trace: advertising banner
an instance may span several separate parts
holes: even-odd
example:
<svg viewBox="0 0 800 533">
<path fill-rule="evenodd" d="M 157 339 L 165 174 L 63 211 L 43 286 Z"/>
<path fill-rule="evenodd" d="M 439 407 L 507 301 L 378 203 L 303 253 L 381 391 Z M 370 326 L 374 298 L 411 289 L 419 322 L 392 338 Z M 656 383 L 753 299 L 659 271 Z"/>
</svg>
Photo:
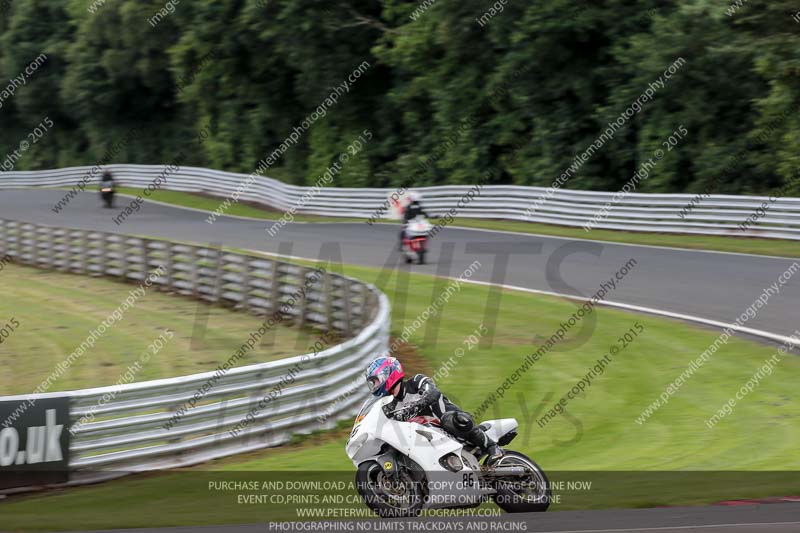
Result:
<svg viewBox="0 0 800 533">
<path fill-rule="evenodd" d="M 68 478 L 69 440 L 69 397 L 32 400 L 10 401 L 0 401 L 0 489 L 66 482 Z"/>
</svg>

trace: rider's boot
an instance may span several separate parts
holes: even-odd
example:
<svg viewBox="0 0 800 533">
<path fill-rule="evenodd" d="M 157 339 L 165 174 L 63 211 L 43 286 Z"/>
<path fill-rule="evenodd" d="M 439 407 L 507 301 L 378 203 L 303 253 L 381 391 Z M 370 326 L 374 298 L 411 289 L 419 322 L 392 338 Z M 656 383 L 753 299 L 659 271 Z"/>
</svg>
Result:
<svg viewBox="0 0 800 533">
<path fill-rule="evenodd" d="M 485 432 L 480 426 L 476 426 L 467 434 L 467 440 L 474 445 L 480 448 L 487 456 L 486 465 L 490 466 L 504 456 L 504 453 L 501 447 L 492 439 Z"/>
<path fill-rule="evenodd" d="M 491 466 L 502 458 L 505 454 L 501 447 L 495 443 L 485 450 L 486 455 L 487 453 L 486 465 Z"/>
</svg>

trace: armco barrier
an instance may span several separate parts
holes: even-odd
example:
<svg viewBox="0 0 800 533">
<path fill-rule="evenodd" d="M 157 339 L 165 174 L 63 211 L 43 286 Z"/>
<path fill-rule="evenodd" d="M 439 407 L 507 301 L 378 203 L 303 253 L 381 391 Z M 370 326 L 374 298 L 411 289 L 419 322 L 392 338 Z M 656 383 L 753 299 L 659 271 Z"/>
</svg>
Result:
<svg viewBox="0 0 800 533">
<path fill-rule="evenodd" d="M 682 218 L 678 214 L 696 196 L 691 194 L 649 194 L 633 193 L 615 201 L 616 193 L 557 189 L 548 199 L 547 188 L 523 186 L 486 186 L 464 206 L 458 204 L 472 187 L 468 185 L 419 187 L 425 198 L 425 207 L 430 213 L 442 215 L 451 209 L 458 209 L 457 216 L 477 218 L 505 219 L 580 227 L 589 224 L 598 229 L 716 235 L 751 236 L 800 240 L 800 198 L 779 198 L 772 202 L 769 197 L 751 196 L 713 195 L 706 197 Z M 239 195 L 239 199 L 258 203 L 286 211 L 293 209 L 298 213 L 368 218 L 383 205 L 392 190 L 373 188 L 318 188 L 289 185 L 270 178 L 259 178 Z M 169 190 L 207 193 L 223 198 L 233 194 L 247 179 L 248 175 L 191 167 L 182 167 L 170 175 L 164 188 Z M 68 187 L 77 185 L 92 167 L 73 167 L 63 169 L 29 172 L 8 172 L 0 174 L 0 188 L 23 187 Z M 159 166 L 131 165 L 111 165 L 105 168 L 112 170 L 123 185 L 143 188 L 150 184 L 165 167 Z M 737 226 L 747 220 L 765 201 L 770 208 L 743 232 Z M 593 219 L 608 203 L 607 216 L 592 223 Z"/>
<path fill-rule="evenodd" d="M 156 278 L 153 288 L 215 302 L 264 317 L 284 308 L 296 324 L 337 332 L 347 340 L 316 354 L 306 354 L 267 363 L 236 367 L 223 374 L 192 408 L 187 410 L 174 426 L 167 424 L 176 410 L 187 403 L 216 372 L 77 391 L 1 397 L 2 403 L 68 396 L 73 434 L 69 446 L 70 483 L 90 482 L 134 472 L 183 466 L 284 443 L 293 435 L 333 427 L 338 420 L 352 416 L 367 392 L 359 378 L 370 358 L 388 348 L 390 308 L 386 296 L 369 284 L 325 271 L 219 249 L 92 231 L 57 228 L 0 219 L 0 256 L 10 256 L 15 263 L 94 276 L 107 276 L 137 283 L 163 266 L 163 274 Z M 239 431 L 233 430 L 281 382 L 280 392 L 256 410 L 252 421 Z M 307 289 L 295 306 L 286 304 L 302 285 Z M 91 412 L 95 420 L 80 425 L 76 422 Z M 320 420 L 322 411 L 332 416 Z"/>
</svg>

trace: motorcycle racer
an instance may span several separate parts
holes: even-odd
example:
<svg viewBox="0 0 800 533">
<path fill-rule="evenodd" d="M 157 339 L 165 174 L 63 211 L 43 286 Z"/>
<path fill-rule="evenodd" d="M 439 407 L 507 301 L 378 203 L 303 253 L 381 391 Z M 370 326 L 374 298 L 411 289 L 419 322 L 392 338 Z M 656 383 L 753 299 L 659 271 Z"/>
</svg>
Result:
<svg viewBox="0 0 800 533">
<path fill-rule="evenodd" d="M 400 252 L 403 248 L 403 243 L 406 233 L 406 229 L 408 222 L 421 215 L 427 218 L 431 218 L 422 207 L 421 202 L 421 196 L 418 192 L 411 191 L 408 196 L 409 202 L 403 212 L 403 222 L 400 234 Z"/>
<path fill-rule="evenodd" d="M 471 415 L 450 401 L 436 386 L 431 378 L 421 374 L 417 374 L 404 381 L 404 370 L 399 360 L 389 356 L 381 356 L 374 360 L 367 369 L 365 377 L 372 394 L 378 396 L 394 395 L 395 399 L 390 408 L 394 411 L 393 418 L 404 421 L 419 416 L 426 416 L 438 418 L 442 428 L 472 445 L 481 449 L 488 457 L 486 464 L 490 465 L 503 457 L 504 453 L 500 446 L 486 434 L 482 428 L 476 425 Z"/>
</svg>

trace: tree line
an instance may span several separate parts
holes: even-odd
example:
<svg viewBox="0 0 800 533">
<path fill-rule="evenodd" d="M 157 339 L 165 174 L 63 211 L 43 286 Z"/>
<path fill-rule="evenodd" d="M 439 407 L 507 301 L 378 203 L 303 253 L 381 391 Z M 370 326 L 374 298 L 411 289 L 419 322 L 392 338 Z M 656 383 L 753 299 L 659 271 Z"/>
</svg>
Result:
<svg viewBox="0 0 800 533">
<path fill-rule="evenodd" d="M 184 164 L 251 174 L 268 154 L 281 153 L 265 174 L 295 184 L 313 184 L 364 129 L 375 134 L 356 157 L 350 158 L 329 186 L 414 186 L 476 183 L 487 175 L 491 183 L 548 186 L 568 174 L 562 188 L 618 191 L 680 125 L 688 132 L 639 185 L 638 191 L 751 194 L 780 190 L 800 197 L 794 174 L 800 169 L 800 7 L 790 0 L 752 0 L 732 11 L 727 0 L 492 1 L 488 0 L 240 0 L 190 1 L 4 0 L 0 8 L 0 160 L 15 152 L 13 169 L 26 170 L 106 163 L 166 164 L 185 152 Z M 46 116 L 54 125 L 21 154 L 19 145 Z M 309 119 L 337 86 L 348 88 L 319 117 Z M 303 121 L 309 125 L 293 143 L 286 141 Z M 197 130 L 207 132 L 203 143 L 194 143 Z M 33 62 L 45 55 L 46 61 L 28 73 Z M 616 123 L 612 137 L 603 133 Z M 127 142 L 133 129 L 142 133 Z M 682 57 L 683 64 L 665 74 Z"/>
</svg>

